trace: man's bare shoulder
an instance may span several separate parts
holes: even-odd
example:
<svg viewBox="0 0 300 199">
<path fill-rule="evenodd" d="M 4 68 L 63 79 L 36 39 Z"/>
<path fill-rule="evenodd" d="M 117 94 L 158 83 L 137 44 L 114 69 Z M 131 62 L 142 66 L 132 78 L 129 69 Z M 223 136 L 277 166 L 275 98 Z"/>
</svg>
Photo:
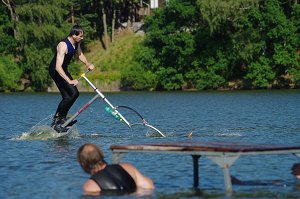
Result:
<svg viewBox="0 0 300 199">
<path fill-rule="evenodd" d="M 63 53 L 65 53 L 66 55 L 67 51 L 67 44 L 64 42 L 63 41 L 59 42 L 59 44 L 57 46 L 57 51 Z"/>
<path fill-rule="evenodd" d="M 124 168 L 136 169 L 133 165 L 129 163 L 123 162 L 124 163 L 119 163 L 119 165 L 120 165 Z"/>
<path fill-rule="evenodd" d="M 139 176 L 139 172 L 137 168 L 131 164 L 129 163 L 119 163 L 120 166 L 125 170 L 133 177 L 135 178 L 138 174 Z"/>
<path fill-rule="evenodd" d="M 101 191 L 100 187 L 98 186 L 96 182 L 90 179 L 90 180 L 87 181 L 83 186 L 83 188 L 84 192 L 89 193 L 96 193 Z"/>
</svg>

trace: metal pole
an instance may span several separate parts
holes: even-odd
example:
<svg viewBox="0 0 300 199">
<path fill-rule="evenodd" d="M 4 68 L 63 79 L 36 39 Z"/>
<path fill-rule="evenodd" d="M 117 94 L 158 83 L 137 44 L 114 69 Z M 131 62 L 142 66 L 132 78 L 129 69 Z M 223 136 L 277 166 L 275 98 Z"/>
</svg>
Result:
<svg viewBox="0 0 300 199">
<path fill-rule="evenodd" d="M 119 113 L 116 109 L 106 98 L 97 88 L 93 83 L 89 81 L 89 80 L 85 75 L 84 73 L 82 76 L 88 83 L 100 96 L 108 105 L 116 111 L 117 111 L 117 113 L 128 126 L 131 127 L 131 125 L 120 112 Z"/>
<path fill-rule="evenodd" d="M 224 180 L 225 188 L 228 195 L 229 193 L 229 196 L 232 192 L 232 184 L 230 175 L 229 168 L 226 164 L 223 168 Z"/>
<path fill-rule="evenodd" d="M 70 118 L 62 125 L 60 125 L 64 128 L 71 122 L 82 112 L 87 108 L 88 108 L 90 104 L 92 104 L 98 97 L 99 99 L 99 95 L 98 94 L 96 95 L 86 104 L 78 111 Z"/>
<path fill-rule="evenodd" d="M 199 155 L 192 155 L 193 161 L 194 178 L 194 188 L 197 188 L 199 185 L 199 174 L 198 161 L 201 156 Z"/>
</svg>

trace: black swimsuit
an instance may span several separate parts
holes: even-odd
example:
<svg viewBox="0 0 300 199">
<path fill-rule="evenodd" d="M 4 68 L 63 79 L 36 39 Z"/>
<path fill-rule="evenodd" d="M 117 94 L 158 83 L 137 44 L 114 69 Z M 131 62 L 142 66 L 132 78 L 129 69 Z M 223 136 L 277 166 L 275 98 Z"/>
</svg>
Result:
<svg viewBox="0 0 300 199">
<path fill-rule="evenodd" d="M 136 191 L 136 185 L 134 180 L 133 179 L 126 170 L 123 169 L 120 165 L 116 164 L 111 164 L 113 165 L 107 165 L 104 169 L 93 175 L 92 175 L 90 179 L 94 180 L 99 186 L 101 189 L 101 191 L 113 191 L 111 190 L 118 191 L 123 191 L 127 193 L 130 193 Z"/>
<path fill-rule="evenodd" d="M 57 110 L 55 114 L 55 117 L 65 118 L 69 110 L 78 97 L 79 93 L 77 87 L 70 84 L 60 76 L 58 72 L 56 70 L 56 53 L 49 66 L 49 73 L 52 78 L 56 84 L 62 96 L 62 99 L 57 108 Z M 65 39 L 61 41 L 66 43 L 68 48 L 68 52 L 65 56 L 63 62 L 62 67 L 66 75 L 72 80 L 74 80 L 73 79 L 68 70 L 68 66 L 70 63 L 73 56 L 76 52 L 78 48 L 78 43 L 75 44 L 75 50 L 73 47 L 70 41 L 66 38 Z"/>
</svg>

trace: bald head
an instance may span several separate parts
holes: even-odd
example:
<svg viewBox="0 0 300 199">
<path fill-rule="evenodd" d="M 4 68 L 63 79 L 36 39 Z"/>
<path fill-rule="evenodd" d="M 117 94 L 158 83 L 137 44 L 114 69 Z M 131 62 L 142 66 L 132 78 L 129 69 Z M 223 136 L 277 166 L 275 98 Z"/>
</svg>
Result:
<svg viewBox="0 0 300 199">
<path fill-rule="evenodd" d="M 104 159 L 104 155 L 102 151 L 95 145 L 90 143 L 88 143 L 83 145 L 78 149 L 77 154 L 77 159 L 84 171 L 90 174 L 92 170 L 92 169 L 96 168 L 99 164 L 105 163 Z"/>
</svg>

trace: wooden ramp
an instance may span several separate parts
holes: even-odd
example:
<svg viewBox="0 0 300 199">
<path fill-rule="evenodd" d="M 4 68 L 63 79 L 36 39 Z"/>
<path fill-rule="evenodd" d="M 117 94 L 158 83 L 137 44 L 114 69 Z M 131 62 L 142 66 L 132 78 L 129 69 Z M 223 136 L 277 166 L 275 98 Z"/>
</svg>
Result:
<svg viewBox="0 0 300 199">
<path fill-rule="evenodd" d="M 194 176 L 194 187 L 198 187 L 199 184 L 198 161 L 201 156 L 205 157 L 211 160 L 218 165 L 223 169 L 225 189 L 227 193 L 232 194 L 232 186 L 229 169 L 236 160 L 241 156 L 250 155 L 273 154 L 294 154 L 300 158 L 300 146 L 271 145 L 267 144 L 257 144 L 234 142 L 213 141 L 209 142 L 183 141 L 185 142 L 169 142 L 150 144 L 141 144 L 119 145 L 112 145 L 110 148 L 113 154 L 113 162 L 116 163 L 121 162 L 122 154 L 131 152 L 152 153 L 170 153 L 185 154 L 193 156 Z"/>
</svg>

